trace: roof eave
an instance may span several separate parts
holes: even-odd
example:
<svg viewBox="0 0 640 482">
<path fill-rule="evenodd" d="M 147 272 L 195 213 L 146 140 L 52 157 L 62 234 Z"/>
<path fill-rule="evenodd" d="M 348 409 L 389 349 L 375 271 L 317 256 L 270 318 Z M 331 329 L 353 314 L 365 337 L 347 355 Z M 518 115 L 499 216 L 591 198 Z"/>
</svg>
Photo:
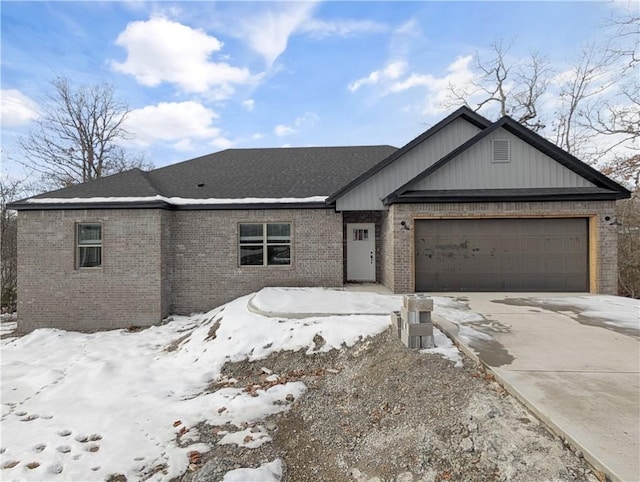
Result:
<svg viewBox="0 0 640 482">
<path fill-rule="evenodd" d="M 49 203 L 21 202 L 11 203 L 7 205 L 8 209 L 20 211 L 55 210 L 76 210 L 80 209 L 87 210 L 110 209 L 150 209 L 181 210 L 256 210 L 279 209 L 327 209 L 333 207 L 324 202 L 290 203 L 236 203 L 214 204 L 184 204 L 178 205 L 172 204 L 162 201 L 152 201 L 150 202 L 137 202 L 73 203 Z"/>
<path fill-rule="evenodd" d="M 620 193 L 613 191 L 609 193 L 557 193 L 535 194 L 531 193 L 521 194 L 462 194 L 458 193 L 449 195 L 430 196 L 426 195 L 402 195 L 391 198 L 385 199 L 384 205 L 416 203 L 435 203 L 460 202 L 521 202 L 534 201 L 538 202 L 567 201 L 574 201 L 578 200 L 589 201 L 598 201 L 626 199 Z"/>
<path fill-rule="evenodd" d="M 161 201 L 153 200 L 155 201 L 143 202 L 106 202 L 102 203 L 88 202 L 85 203 L 81 202 L 73 203 L 63 202 L 57 203 L 53 202 L 39 203 L 35 201 L 27 202 L 18 202 L 6 204 L 8 209 L 20 211 L 53 210 L 70 210 L 85 209 L 89 210 L 102 209 L 172 209 L 175 207 L 168 203 Z"/>
</svg>

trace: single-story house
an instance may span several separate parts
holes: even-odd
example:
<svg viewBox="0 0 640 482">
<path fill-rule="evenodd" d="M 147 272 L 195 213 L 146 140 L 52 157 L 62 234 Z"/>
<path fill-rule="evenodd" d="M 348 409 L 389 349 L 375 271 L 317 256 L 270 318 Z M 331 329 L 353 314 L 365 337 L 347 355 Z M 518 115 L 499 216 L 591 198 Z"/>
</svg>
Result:
<svg viewBox="0 0 640 482">
<path fill-rule="evenodd" d="M 18 210 L 18 314 L 21 331 L 47 327 L 88 330 L 156 324 L 168 315 L 203 311 L 266 286 L 315 286 L 338 287 L 348 282 L 377 282 L 397 293 L 452 291 L 560 291 L 616 294 L 617 279 L 615 201 L 631 195 L 625 188 L 508 117 L 492 122 L 468 109 L 462 107 L 400 149 L 389 146 L 230 149 L 147 172 L 136 169 L 15 202 L 9 207 Z"/>
</svg>

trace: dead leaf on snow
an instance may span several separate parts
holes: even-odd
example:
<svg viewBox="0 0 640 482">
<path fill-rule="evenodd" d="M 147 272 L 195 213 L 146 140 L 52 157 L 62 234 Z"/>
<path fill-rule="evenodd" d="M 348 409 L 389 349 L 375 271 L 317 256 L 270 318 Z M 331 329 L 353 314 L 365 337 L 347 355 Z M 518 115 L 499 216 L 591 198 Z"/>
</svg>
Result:
<svg viewBox="0 0 640 482">
<path fill-rule="evenodd" d="M 194 450 L 187 453 L 188 458 L 190 464 L 198 464 L 200 460 L 200 454 L 198 451 Z"/>
</svg>

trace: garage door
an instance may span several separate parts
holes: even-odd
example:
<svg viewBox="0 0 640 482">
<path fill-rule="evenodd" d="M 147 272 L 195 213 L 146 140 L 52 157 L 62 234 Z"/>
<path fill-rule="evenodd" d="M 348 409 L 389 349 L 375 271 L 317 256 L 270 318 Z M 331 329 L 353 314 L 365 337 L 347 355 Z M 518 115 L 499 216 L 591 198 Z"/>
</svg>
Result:
<svg viewBox="0 0 640 482">
<path fill-rule="evenodd" d="M 588 291 L 588 219 L 584 218 L 562 219 L 465 219 L 417 220 L 415 224 L 415 247 L 416 291 Z"/>
</svg>

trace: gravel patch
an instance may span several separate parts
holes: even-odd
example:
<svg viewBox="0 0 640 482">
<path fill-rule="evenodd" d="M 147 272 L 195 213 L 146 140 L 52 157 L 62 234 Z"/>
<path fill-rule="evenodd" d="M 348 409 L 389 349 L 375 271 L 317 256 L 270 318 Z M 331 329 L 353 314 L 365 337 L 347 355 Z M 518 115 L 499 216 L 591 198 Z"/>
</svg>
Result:
<svg viewBox="0 0 640 482">
<path fill-rule="evenodd" d="M 254 438 L 262 443 L 252 449 L 232 444 L 218 445 L 227 431 L 236 432 L 238 427 L 214 427 L 203 424 L 197 427 L 200 440 L 211 444 L 211 451 L 195 458 L 182 482 L 221 481 L 226 472 L 237 468 L 256 467 L 280 458 L 283 466 L 283 481 L 394 481 L 398 482 L 455 480 L 514 481 L 593 481 L 604 480 L 582 458 L 545 429 L 541 423 L 488 375 L 463 356 L 464 368 L 455 368 L 453 363 L 433 354 L 422 354 L 404 347 L 390 329 L 378 336 L 364 340 L 352 347 L 321 354 L 306 355 L 302 352 L 281 352 L 259 361 L 228 364 L 223 371 L 230 384 L 246 388 L 296 380 L 304 382 L 309 389 L 301 399 L 288 399 L 290 410 L 257 423 L 244 426 L 247 444 L 251 445 Z M 265 433 L 272 439 L 264 444 Z"/>
</svg>

